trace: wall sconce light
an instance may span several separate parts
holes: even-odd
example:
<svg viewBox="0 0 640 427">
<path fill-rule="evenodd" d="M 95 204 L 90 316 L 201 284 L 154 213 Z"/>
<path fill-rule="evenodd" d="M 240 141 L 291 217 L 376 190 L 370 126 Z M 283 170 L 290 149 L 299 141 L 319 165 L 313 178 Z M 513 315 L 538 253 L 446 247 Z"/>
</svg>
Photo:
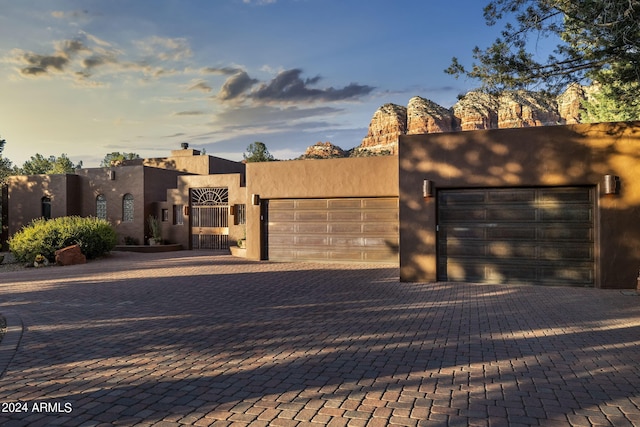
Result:
<svg viewBox="0 0 640 427">
<path fill-rule="evenodd" d="M 116 174 L 115 170 L 109 170 L 108 175 L 109 179 L 111 180 L 115 180 Z"/>
<path fill-rule="evenodd" d="M 604 175 L 604 195 L 615 195 L 619 194 L 620 190 L 620 177 L 613 175 Z"/>
<path fill-rule="evenodd" d="M 260 204 L 260 196 L 257 194 L 252 194 L 251 198 L 252 202 L 252 205 L 256 206 Z"/>
<path fill-rule="evenodd" d="M 229 208 L 229 214 L 233 216 L 237 215 L 236 214 L 236 205 L 230 205 Z"/>
<path fill-rule="evenodd" d="M 190 207 L 188 206 L 184 206 L 184 208 L 183 212 L 184 216 L 189 216 L 190 214 Z"/>
<path fill-rule="evenodd" d="M 423 179 L 423 198 L 425 199 L 432 198 L 434 195 L 434 186 L 433 181 L 425 179 L 424 181 Z"/>
</svg>

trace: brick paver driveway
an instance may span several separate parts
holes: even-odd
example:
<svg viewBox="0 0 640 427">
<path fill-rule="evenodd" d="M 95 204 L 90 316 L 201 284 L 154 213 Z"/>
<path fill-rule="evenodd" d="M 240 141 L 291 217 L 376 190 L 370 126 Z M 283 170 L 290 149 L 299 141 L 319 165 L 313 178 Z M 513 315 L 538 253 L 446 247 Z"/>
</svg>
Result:
<svg viewBox="0 0 640 427">
<path fill-rule="evenodd" d="M 640 425 L 640 297 L 613 290 L 522 286 L 516 287 L 461 284 L 400 284 L 396 268 L 349 265 L 271 263 L 250 262 L 232 257 L 189 251 L 167 254 L 116 253 L 112 257 L 80 266 L 37 269 L 0 274 L 0 312 L 8 319 L 8 331 L 0 347 L 0 425 L 101 425 L 325 425 L 477 425 L 481 426 L 554 425 Z"/>
</svg>

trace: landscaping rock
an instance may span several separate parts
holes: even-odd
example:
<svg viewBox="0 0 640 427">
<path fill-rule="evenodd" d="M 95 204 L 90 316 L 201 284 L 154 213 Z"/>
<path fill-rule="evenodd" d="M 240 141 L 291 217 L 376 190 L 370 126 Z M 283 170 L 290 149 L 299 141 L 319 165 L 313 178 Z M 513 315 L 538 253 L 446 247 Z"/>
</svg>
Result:
<svg viewBox="0 0 640 427">
<path fill-rule="evenodd" d="M 65 265 L 86 264 L 86 258 L 84 254 L 82 254 L 78 244 L 66 247 L 55 252 L 55 260 L 58 265 L 67 266 Z"/>
</svg>

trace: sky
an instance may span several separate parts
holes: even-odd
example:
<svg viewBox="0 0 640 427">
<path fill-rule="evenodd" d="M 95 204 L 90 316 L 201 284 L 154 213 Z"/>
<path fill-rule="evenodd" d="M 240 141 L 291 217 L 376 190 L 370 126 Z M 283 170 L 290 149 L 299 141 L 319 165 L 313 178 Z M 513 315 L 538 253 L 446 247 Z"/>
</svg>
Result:
<svg viewBox="0 0 640 427">
<path fill-rule="evenodd" d="M 485 1 L 381 0 L 0 0 L 0 137 L 7 141 L 2 155 L 18 166 L 37 153 L 47 156 L 65 154 L 76 163 L 82 160 L 84 167 L 97 167 L 108 152 L 134 152 L 143 157 L 165 157 L 184 142 L 208 154 L 239 161 L 249 144 L 261 140 L 277 159 L 291 159 L 303 154 L 308 145 L 328 141 L 347 150 L 361 144 L 375 110 L 387 102 L 406 106 L 411 97 L 422 96 L 448 108 L 453 105 L 459 95 L 478 86 L 477 82 L 444 74 L 454 55 L 468 66 L 474 46 L 486 47 L 497 37 L 500 27 L 486 27 L 482 14 Z"/>
</svg>

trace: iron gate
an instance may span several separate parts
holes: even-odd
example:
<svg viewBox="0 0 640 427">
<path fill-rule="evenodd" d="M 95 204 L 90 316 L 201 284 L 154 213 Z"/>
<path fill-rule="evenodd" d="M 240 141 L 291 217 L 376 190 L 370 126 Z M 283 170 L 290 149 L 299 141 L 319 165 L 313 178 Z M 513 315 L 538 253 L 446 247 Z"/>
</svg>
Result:
<svg viewBox="0 0 640 427">
<path fill-rule="evenodd" d="M 229 249 L 229 216 L 228 189 L 225 187 L 218 188 L 197 188 L 191 189 L 191 215 L 192 249 Z"/>
</svg>

